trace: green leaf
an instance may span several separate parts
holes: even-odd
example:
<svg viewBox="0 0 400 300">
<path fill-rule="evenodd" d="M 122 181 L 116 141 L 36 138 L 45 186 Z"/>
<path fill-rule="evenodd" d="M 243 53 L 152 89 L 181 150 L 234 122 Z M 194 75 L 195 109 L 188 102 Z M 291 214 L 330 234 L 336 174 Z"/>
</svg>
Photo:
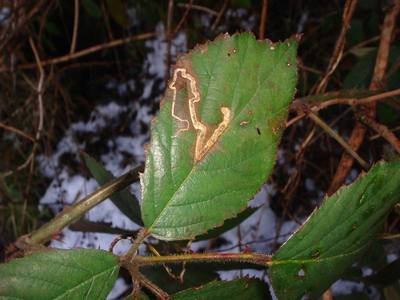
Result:
<svg viewBox="0 0 400 300">
<path fill-rule="evenodd" d="M 113 194 L 110 198 L 117 208 L 130 219 L 137 224 L 141 226 L 143 225 L 143 223 L 140 212 L 140 206 L 138 201 L 135 196 L 130 193 L 126 188 Z M 101 186 L 108 182 L 114 179 L 114 176 L 108 171 L 98 162 L 92 157 L 85 153 L 83 153 L 84 160 L 87 167 L 90 171 L 92 175 Z"/>
<path fill-rule="evenodd" d="M 248 202 L 267 179 L 274 165 L 277 149 L 287 114 L 288 105 L 294 94 L 297 77 L 296 70 L 296 57 L 297 41 L 292 39 L 276 44 L 266 41 L 256 41 L 251 33 L 232 35 L 222 35 L 212 42 L 198 46 L 192 51 L 178 60 L 173 76 L 161 105 L 160 112 L 152 127 L 152 137 L 150 146 L 147 150 L 145 172 L 141 179 L 142 189 L 142 215 L 145 225 L 153 236 L 166 240 L 190 239 L 222 224 L 225 219 L 233 218 L 245 208 Z"/>
<path fill-rule="evenodd" d="M 97 250 L 92 250 L 81 249 L 77 250 L 46 250 L 46 252 L 39 252 L 26 257 L 13 260 L 11 262 L 0 265 L 0 299 L 44 299 L 105 299 L 113 286 L 119 272 L 118 258 L 108 252 Z"/>
<path fill-rule="evenodd" d="M 359 57 L 357 62 L 345 77 L 343 88 L 348 89 L 352 89 L 352 88 L 356 89 L 367 88 L 370 82 L 370 81 L 374 67 L 376 55 L 376 48 L 372 49 L 368 49 L 365 55 Z"/>
<path fill-rule="evenodd" d="M 369 86 L 372 76 L 375 64 L 377 52 L 376 46 L 371 48 L 367 48 L 366 54 L 362 56 L 359 56 L 357 62 L 346 76 L 344 83 L 343 88 L 347 89 L 362 88 L 366 88 Z M 396 64 L 397 60 L 400 55 L 400 47 L 396 46 L 392 46 L 390 49 L 390 53 L 388 61 L 388 70 L 390 70 L 394 64 Z M 400 72 L 394 72 L 388 79 L 388 89 L 395 89 L 399 87 L 400 77 Z"/>
<path fill-rule="evenodd" d="M 205 240 L 215 238 L 230 230 L 234 228 L 240 224 L 245 220 L 250 217 L 253 213 L 257 211 L 259 207 L 253 208 L 249 207 L 240 213 L 235 217 L 231 219 L 226 220 L 222 226 L 215 228 L 204 234 L 197 237 L 196 240 L 197 241 Z"/>
<path fill-rule="evenodd" d="M 215 281 L 201 287 L 186 290 L 173 295 L 172 296 L 172 300 L 210 300 L 219 299 L 240 300 L 247 299 L 258 300 L 256 299 L 264 300 L 271 299 L 267 285 L 259 280 L 253 279 L 244 278 L 231 281 Z"/>
<path fill-rule="evenodd" d="M 272 284 L 278 299 L 299 299 L 306 294 L 312 299 L 316 298 L 345 272 L 369 247 L 379 233 L 387 215 L 395 204 L 400 200 L 400 161 L 391 163 L 378 163 L 365 175 L 349 186 L 343 187 L 336 193 L 325 200 L 321 207 L 315 211 L 301 229 L 284 244 L 273 257 L 270 273 Z"/>
</svg>

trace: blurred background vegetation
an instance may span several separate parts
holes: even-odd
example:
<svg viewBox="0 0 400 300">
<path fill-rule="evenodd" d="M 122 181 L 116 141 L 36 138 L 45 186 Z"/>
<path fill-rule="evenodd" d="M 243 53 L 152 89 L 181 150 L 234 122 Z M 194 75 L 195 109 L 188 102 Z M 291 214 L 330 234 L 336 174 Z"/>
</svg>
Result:
<svg viewBox="0 0 400 300">
<path fill-rule="evenodd" d="M 161 58 L 167 70 L 163 78 L 155 78 L 147 104 L 155 115 L 171 67 L 179 54 L 170 51 L 174 38 L 181 33 L 185 34 L 187 50 L 220 34 L 251 31 L 257 36 L 277 41 L 298 33 L 302 34 L 299 52 L 299 80 L 296 98 L 306 97 L 315 94 L 319 81 L 327 68 L 343 25 L 342 16 L 346 1 L 290 0 L 281 1 L 233 0 L 210 1 L 206 0 L 165 1 L 83 0 L 68 1 L 50 0 L 27 1 L 21 0 L 2 0 L 0 4 L 0 241 L 2 257 L 6 246 L 20 236 L 28 233 L 53 216 L 51 210 L 37 207 L 50 182 L 41 172 L 36 159 L 40 155 L 50 155 L 73 122 L 89 119 L 95 107 L 111 100 L 124 104 L 137 102 L 146 87 L 146 80 L 154 76 L 144 62 L 149 50 L 145 42 L 164 35 L 165 56 Z M 297 220 L 307 215 L 319 204 L 330 185 L 343 150 L 332 138 L 316 127 L 313 121 L 304 119 L 287 129 L 283 138 L 279 161 L 271 179 L 276 191 L 272 196 L 271 207 L 280 220 Z M 391 1 L 377 0 L 359 0 L 350 21 L 350 26 L 346 34 L 343 54 L 339 64 L 326 86 L 319 94 L 331 92 L 346 96 L 349 90 L 366 93 L 372 77 L 383 21 Z M 333 106 L 321 112 L 320 116 L 347 140 L 357 120 L 353 110 L 343 106 Z M 379 92 L 400 88 L 400 55 L 399 26 L 394 31 L 385 79 L 378 88 Z M 117 123 L 102 131 L 94 142 L 86 135 L 74 137 L 87 145 L 85 150 L 96 157 L 114 134 L 128 131 L 128 121 L 135 112 L 123 114 Z M 358 154 L 370 162 L 396 155 L 390 145 L 370 128 Z M 376 119 L 399 136 L 400 106 L 396 97 L 378 103 Z M 389 217 L 385 230 L 385 236 L 394 236 L 381 241 L 377 248 L 388 246 L 398 248 L 397 237 L 400 219 L 398 210 Z M 66 155 L 59 159 L 72 171 L 90 175 L 83 164 Z M 111 87 L 128 81 L 135 78 L 135 86 L 122 93 Z M 347 179 L 351 182 L 359 173 L 361 169 L 356 163 Z M 264 4 L 268 3 L 264 22 L 261 17 Z M 142 131 L 147 133 L 149 124 L 142 124 Z M 128 154 L 125 163 L 134 163 Z M 309 136 L 312 142 L 303 143 Z"/>
</svg>

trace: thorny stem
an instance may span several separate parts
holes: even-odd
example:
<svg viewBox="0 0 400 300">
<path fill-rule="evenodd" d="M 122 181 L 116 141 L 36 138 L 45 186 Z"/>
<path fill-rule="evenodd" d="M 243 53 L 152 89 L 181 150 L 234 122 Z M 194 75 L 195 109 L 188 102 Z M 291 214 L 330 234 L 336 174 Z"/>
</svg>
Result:
<svg viewBox="0 0 400 300">
<path fill-rule="evenodd" d="M 197 263 L 201 262 L 205 263 L 224 262 L 241 262 L 259 265 L 266 267 L 272 265 L 272 256 L 264 254 L 256 253 L 193 253 L 176 255 L 162 256 L 135 256 L 136 251 L 143 240 L 149 233 L 147 230 L 141 230 L 138 235 L 134 243 L 128 253 L 120 258 L 120 265 L 129 271 L 136 287 L 142 285 L 146 287 L 150 290 L 160 299 L 170 299 L 170 296 L 140 273 L 139 268 L 143 266 L 172 264 L 183 263 Z M 138 292 L 138 288 L 136 288 L 136 293 Z"/>
<path fill-rule="evenodd" d="M 158 299 L 167 300 L 171 298 L 168 293 L 167 293 L 164 291 L 159 287 L 152 282 L 147 278 L 140 273 L 138 271 L 137 275 L 137 279 L 140 283 L 140 284 L 144 286 L 153 292 L 158 298 Z"/>
<path fill-rule="evenodd" d="M 83 199 L 70 207 L 67 207 L 51 221 L 32 233 L 26 240 L 29 244 L 39 244 L 50 240 L 53 235 L 58 233 L 65 227 L 82 217 L 86 212 L 106 199 L 115 192 L 123 189 L 134 182 L 138 179 L 138 172 L 142 167 L 138 167 L 100 187 L 100 188 Z"/>
<path fill-rule="evenodd" d="M 138 249 L 143 241 L 149 234 L 148 230 L 145 228 L 144 228 L 139 231 L 139 232 L 131 247 L 128 251 L 124 256 L 125 257 L 131 260 L 135 257 Z"/>
<path fill-rule="evenodd" d="M 137 266 L 151 265 L 183 263 L 185 262 L 189 263 L 206 262 L 204 263 L 223 262 L 242 262 L 265 266 L 271 265 L 272 261 L 272 257 L 269 255 L 257 253 L 214 253 L 195 253 L 175 255 L 165 256 L 137 256 L 133 259 L 129 261 L 123 258 L 121 259 L 121 263 L 124 267 L 128 267 L 131 263 L 139 265 Z"/>
</svg>

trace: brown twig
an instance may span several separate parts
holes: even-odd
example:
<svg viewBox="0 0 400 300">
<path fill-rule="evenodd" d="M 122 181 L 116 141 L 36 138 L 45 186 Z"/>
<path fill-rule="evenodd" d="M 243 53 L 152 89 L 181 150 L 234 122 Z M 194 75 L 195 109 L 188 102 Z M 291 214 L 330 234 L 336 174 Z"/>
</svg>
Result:
<svg viewBox="0 0 400 300">
<path fill-rule="evenodd" d="M 39 72 L 40 75 L 38 84 L 37 86 L 38 100 L 39 120 L 35 138 L 36 142 L 37 143 L 40 138 L 42 130 L 43 130 L 43 118 L 44 114 L 43 109 L 43 87 L 45 74 L 44 73 L 43 66 L 36 48 L 32 38 L 29 38 L 29 42 L 31 46 Z"/>
<path fill-rule="evenodd" d="M 77 37 L 78 33 L 79 19 L 79 0 L 74 0 L 74 15 L 73 32 L 72 39 L 70 49 L 70 54 L 74 53 L 76 49 Z"/>
<path fill-rule="evenodd" d="M 395 29 L 396 18 L 400 10 L 400 1 L 395 1 L 394 6 L 387 13 L 384 20 L 380 37 L 380 42 L 375 65 L 373 76 L 370 86 L 370 90 L 376 90 L 380 87 L 380 83 L 383 81 L 385 72 L 387 66 L 391 39 Z M 347 176 L 353 164 L 354 158 L 347 153 L 343 153 L 335 174 L 327 193 L 331 195 L 340 187 Z M 349 144 L 354 151 L 358 150 L 363 142 L 366 132 L 366 128 L 359 122 L 357 122 L 351 133 L 349 140 Z M 375 119 L 376 104 L 373 102 L 363 107 L 363 115 L 369 118 Z"/>
<path fill-rule="evenodd" d="M 140 281 L 138 280 L 134 280 L 134 278 L 133 274 L 131 274 L 132 280 L 133 289 L 132 292 L 126 299 L 131 299 L 133 300 L 140 299 L 141 287 Z M 136 278 L 138 273 L 139 273 L 138 271 L 134 273 L 136 276 Z"/>
<path fill-rule="evenodd" d="M 16 168 L 16 170 L 3 173 L 1 176 L 6 177 L 11 176 L 14 172 L 18 172 L 29 166 L 32 174 L 34 163 L 34 159 L 43 128 L 44 115 L 43 102 L 43 90 L 44 80 L 45 76 L 41 61 L 37 50 L 32 38 L 29 38 L 29 42 L 34 55 L 36 61 L 36 65 L 39 71 L 39 80 L 36 88 L 38 104 L 39 119 L 32 149 L 30 154 L 23 164 Z M 27 187 L 29 188 L 30 184 L 28 183 Z"/>
<path fill-rule="evenodd" d="M 286 128 L 291 126 L 307 116 L 307 113 L 310 111 L 316 112 L 318 111 L 334 105 L 339 105 L 360 106 L 387 99 L 387 98 L 394 97 L 400 95 L 400 89 L 397 89 L 360 99 L 358 98 L 336 98 L 330 99 L 324 102 L 317 102 L 307 103 L 300 99 L 293 101 L 289 108 L 290 111 L 297 111 L 298 115 L 286 122 Z"/>
<path fill-rule="evenodd" d="M 36 132 L 35 141 L 32 150 L 32 154 L 29 166 L 30 166 L 28 180 L 25 191 L 28 195 L 30 189 L 34 167 L 35 160 L 35 156 L 38 145 L 43 129 L 44 116 L 43 101 L 43 87 L 44 83 L 45 75 L 39 55 L 32 38 L 29 38 L 29 42 L 33 52 L 39 73 L 39 79 L 38 84 L 36 90 L 38 97 L 38 103 L 39 119 Z"/>
<path fill-rule="evenodd" d="M 268 0 L 263 0 L 262 8 L 261 13 L 260 23 L 259 28 L 259 39 L 265 39 L 266 23 L 267 19 L 268 5 Z"/>
<path fill-rule="evenodd" d="M 306 115 L 307 111 L 311 110 L 314 112 L 321 110 L 333 105 L 339 105 L 360 106 L 383 100 L 400 95 L 400 89 L 393 90 L 377 94 L 363 98 L 335 98 L 322 102 L 305 102 L 301 99 L 297 99 L 290 105 L 289 110 L 298 112 L 298 116 L 293 118 L 300 119 Z M 289 120 L 287 124 L 293 125 L 293 120 Z"/>
<path fill-rule="evenodd" d="M 368 139 L 371 141 L 376 139 L 382 136 L 379 134 L 377 134 L 372 136 Z M 396 126 L 398 127 L 396 127 L 388 129 L 392 132 L 395 132 L 400 131 L 400 126 Z"/>
<path fill-rule="evenodd" d="M 75 59 L 106 49 L 118 46 L 134 41 L 143 40 L 147 39 L 152 38 L 159 34 L 155 32 L 147 32 L 149 33 L 144 33 L 129 37 L 115 40 L 102 44 L 97 45 L 78 51 L 72 54 L 67 54 L 62 56 L 49 59 L 41 61 L 42 66 L 53 65 L 69 61 L 70 60 Z M 18 69 L 31 69 L 36 67 L 38 65 L 35 63 L 29 63 L 18 66 Z M 5 67 L 0 68 L 0 72 L 10 72 L 12 69 Z"/>
<path fill-rule="evenodd" d="M 258 253 L 233 253 L 208 252 L 204 253 L 194 253 L 184 254 L 165 256 L 136 256 L 133 261 L 140 266 L 148 265 L 171 264 L 184 263 L 182 262 L 193 263 L 198 263 L 205 262 L 209 263 L 218 262 L 244 262 L 264 266 L 270 266 L 274 264 L 271 256 L 269 255 Z M 129 265 L 132 261 L 122 258 L 122 265 Z"/>
<path fill-rule="evenodd" d="M 179 32 L 185 21 L 186 20 L 189 13 L 192 8 L 193 4 L 193 0 L 189 0 L 189 2 L 186 7 L 186 9 L 183 15 L 175 29 L 173 35 L 174 36 Z"/>
<path fill-rule="evenodd" d="M 330 77 L 336 69 L 341 60 L 344 48 L 346 34 L 356 6 L 357 0 L 346 0 L 344 10 L 342 16 L 342 28 L 338 38 L 336 39 L 335 47 L 327 68 L 319 82 L 315 85 L 311 92 L 316 94 L 323 93 L 325 90 Z M 301 169 L 306 148 L 311 142 L 315 134 L 315 129 L 314 127 L 301 147 L 304 148 L 295 156 L 298 160 L 296 163 L 297 167 L 290 179 L 295 181 L 292 186 L 291 184 L 289 196 L 295 192 L 300 181 L 300 169 Z M 342 138 L 338 135 L 324 122 L 316 114 L 311 111 L 307 112 L 312 120 L 321 127 L 344 147 L 346 147 L 346 144 Z M 297 121 L 301 119 L 300 115 L 295 121 Z M 289 121 L 289 125 L 294 123 Z M 285 213 L 287 209 L 285 206 Z M 286 187 L 288 187 L 288 183 Z"/>
<path fill-rule="evenodd" d="M 35 16 L 40 10 L 40 8 L 47 2 L 44 0 L 40 0 L 42 1 L 37 1 L 27 15 L 22 20 L 17 23 L 16 27 L 11 30 L 4 30 L 4 33 L 9 35 L 8 37 L 6 36 L 3 40 L 0 45 L 0 52 L 2 51 L 5 46 L 9 45 L 10 41 L 13 39 L 14 35 L 17 35 L 33 16 Z M 14 13 L 14 17 L 19 15 L 18 9 L 23 7 L 27 4 L 23 4 L 18 7 Z M 10 22 L 11 25 L 14 22 Z"/>
<path fill-rule="evenodd" d="M 2 129 L 12 132 L 25 138 L 33 142 L 35 141 L 35 139 L 29 135 L 22 131 L 14 127 L 10 126 L 7 125 L 1 122 L 0 123 L 0 128 L 4 128 Z"/>
<path fill-rule="evenodd" d="M 193 4 L 189 6 L 189 4 L 182 3 L 178 3 L 177 6 L 181 8 L 186 8 L 190 7 L 192 9 L 207 13 L 213 16 L 218 16 L 218 12 L 216 12 L 216 11 L 204 6 Z"/>
<path fill-rule="evenodd" d="M 166 67 L 165 76 L 165 83 L 167 84 L 168 81 L 170 76 L 171 56 L 171 43 L 173 38 L 172 31 L 172 26 L 173 12 L 174 2 L 173 0 L 169 0 L 168 5 L 168 13 L 167 18 L 166 31 L 165 33 L 167 46 L 166 47 L 166 52 L 165 69 Z"/>
<path fill-rule="evenodd" d="M 355 106 L 366 105 L 382 100 L 392 97 L 400 95 L 400 89 L 396 89 L 394 90 L 388 91 L 361 99 L 353 98 L 339 98 L 331 99 L 327 101 L 320 103 L 313 104 L 312 107 L 313 110 L 320 110 L 332 105 L 347 104 L 345 105 Z"/>
<path fill-rule="evenodd" d="M 113 251 L 116 245 L 122 240 L 128 239 L 129 240 L 132 242 L 133 242 L 133 238 L 130 236 L 123 235 L 119 235 L 110 243 L 108 251 L 112 253 L 113 253 Z"/>
<path fill-rule="evenodd" d="M 147 288 L 153 293 L 157 296 L 158 299 L 163 300 L 168 300 L 171 298 L 169 294 L 164 291 L 159 287 L 152 282 L 140 273 L 138 271 L 136 280 L 140 282 L 140 284 L 141 284 Z"/>
<path fill-rule="evenodd" d="M 350 26 L 350 23 L 357 4 L 357 0 L 347 0 L 345 4 L 344 11 L 342 17 L 342 26 L 341 31 L 337 40 L 336 41 L 335 47 L 332 55 L 327 69 L 324 75 L 320 80 L 317 85 L 315 91 L 316 94 L 323 92 L 325 90 L 330 77 L 336 69 L 340 62 L 343 54 L 345 42 L 346 34 Z"/>
<path fill-rule="evenodd" d="M 223 4 L 223 5 L 218 13 L 218 14 L 212 26 L 211 27 L 211 31 L 215 31 L 216 28 L 220 22 L 225 11 L 228 6 L 229 2 L 229 0 L 225 0 Z"/>
<path fill-rule="evenodd" d="M 353 108 L 349 107 L 335 118 L 328 124 L 331 128 L 335 126 L 342 118 L 350 112 L 353 110 L 351 109 Z M 310 143 L 310 145 L 314 143 L 319 137 L 325 133 L 322 131 L 314 137 Z"/>
<path fill-rule="evenodd" d="M 308 115 L 310 118 L 328 134 L 333 138 L 357 161 L 364 169 L 368 169 L 369 166 L 368 163 L 363 160 L 350 146 L 342 137 L 338 134 L 325 122 L 314 113 L 310 112 Z"/>
<path fill-rule="evenodd" d="M 393 132 L 384 125 L 379 123 L 373 119 L 368 117 L 361 117 L 360 121 L 368 126 L 378 133 L 378 134 L 389 142 L 400 155 L 400 141 Z"/>
</svg>

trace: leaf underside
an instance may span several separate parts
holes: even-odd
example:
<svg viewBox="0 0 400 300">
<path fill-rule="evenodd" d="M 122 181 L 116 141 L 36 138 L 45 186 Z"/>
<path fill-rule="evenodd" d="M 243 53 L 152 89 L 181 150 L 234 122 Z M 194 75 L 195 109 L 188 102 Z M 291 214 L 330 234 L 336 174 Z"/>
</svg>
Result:
<svg viewBox="0 0 400 300">
<path fill-rule="evenodd" d="M 294 94 L 297 77 L 296 70 L 296 57 L 297 41 L 293 39 L 274 44 L 268 41 L 256 41 L 253 35 L 246 33 L 231 36 L 227 35 L 220 36 L 213 42 L 199 46 L 178 60 L 175 70 L 161 105 L 160 112 L 153 125 L 151 143 L 146 152 L 146 169 L 141 179 L 142 189 L 142 215 L 145 226 L 154 237 L 166 240 L 190 239 L 222 224 L 224 220 L 235 216 L 246 208 L 247 203 L 267 179 L 274 165 L 278 144 L 287 114 L 288 105 Z M 194 128 L 197 123 L 203 124 L 206 129 L 205 138 L 201 140 L 201 130 Z M 221 107 L 230 112 L 226 116 Z M 190 106 L 190 101 L 195 108 Z"/>
<path fill-rule="evenodd" d="M 273 287 L 278 299 L 299 299 L 306 295 L 311 299 L 315 299 L 335 281 L 363 254 L 378 235 L 389 211 L 400 199 L 400 161 L 391 163 L 378 163 L 365 175 L 352 184 L 341 188 L 337 193 L 326 199 L 320 208 L 312 214 L 308 220 L 297 233 L 292 236 L 277 252 L 273 257 L 272 265 L 269 272 Z"/>
<path fill-rule="evenodd" d="M 256 299 L 265 300 L 271 299 L 267 285 L 259 280 L 253 279 L 244 278 L 231 281 L 217 281 L 209 283 L 201 287 L 186 290 L 171 296 L 173 300 L 210 300 L 219 299 L 240 300 L 247 299 L 258 300 Z"/>
<path fill-rule="evenodd" d="M 92 250 L 81 249 L 77 250 L 52 250 L 33 254 L 24 258 L 16 259 L 0 266 L 0 299 L 30 299 L 34 300 L 39 299 L 105 299 L 110 291 L 117 277 L 119 268 L 117 257 L 107 252 L 99 250 Z"/>
<path fill-rule="evenodd" d="M 117 208 L 132 221 L 141 226 L 143 225 L 140 212 L 140 206 L 138 201 L 135 196 L 130 193 L 127 188 L 113 194 L 110 199 Z M 83 153 L 84 160 L 87 167 L 92 175 L 98 183 L 99 185 L 103 185 L 116 178 L 98 162 L 94 158 L 87 154 Z"/>
</svg>

